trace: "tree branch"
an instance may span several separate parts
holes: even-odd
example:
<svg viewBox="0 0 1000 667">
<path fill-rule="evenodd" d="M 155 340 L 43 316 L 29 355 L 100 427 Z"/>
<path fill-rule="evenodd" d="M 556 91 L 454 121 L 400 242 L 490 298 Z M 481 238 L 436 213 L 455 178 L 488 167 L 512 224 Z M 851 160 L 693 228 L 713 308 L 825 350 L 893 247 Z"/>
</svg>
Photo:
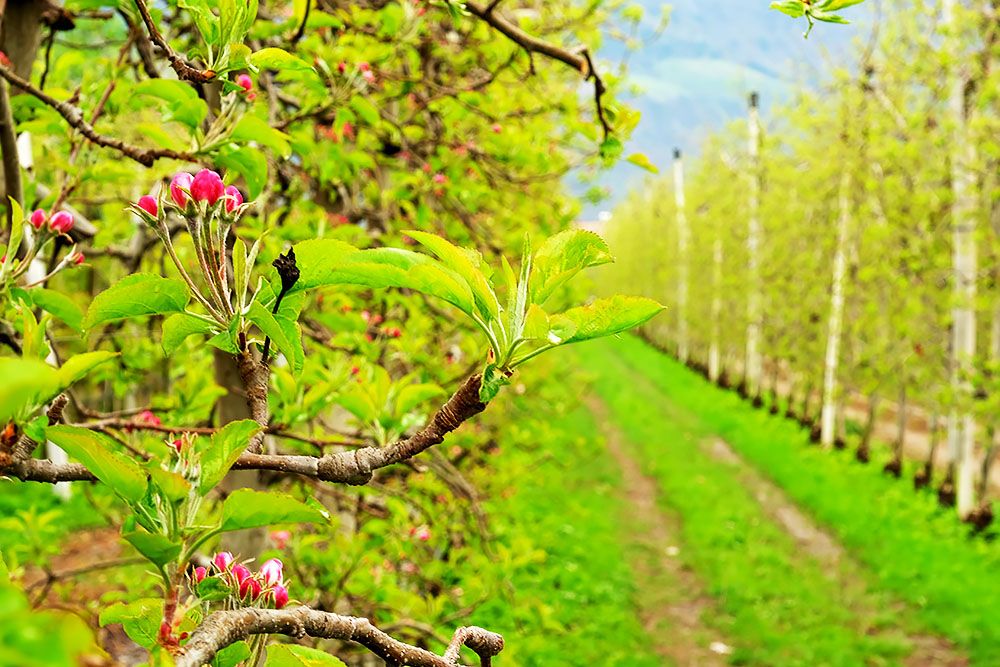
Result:
<svg viewBox="0 0 1000 667">
<path fill-rule="evenodd" d="M 74 128 L 94 144 L 113 149 L 149 168 L 158 159 L 167 158 L 193 162 L 197 161 L 194 155 L 169 149 L 157 149 L 137 147 L 115 138 L 99 134 L 90 123 L 85 120 L 81 109 L 71 104 L 57 100 L 41 90 L 6 67 L 0 64 L 0 76 L 57 111 L 70 126 Z"/>
<path fill-rule="evenodd" d="M 477 374 L 470 377 L 436 413 L 422 430 L 412 436 L 385 447 L 368 447 L 325 455 L 321 457 L 288 455 L 268 455 L 250 452 L 241 455 L 231 469 L 237 470 L 265 470 L 305 476 L 328 482 L 362 485 L 370 481 L 374 470 L 405 461 L 442 442 L 446 436 L 466 421 L 484 410 L 486 406 L 479 399 L 481 376 Z M 31 459 L 26 461 L 12 463 L 0 468 L 0 473 L 12 476 L 24 481 L 51 483 L 62 481 L 96 481 L 95 477 L 81 464 L 56 464 L 49 460 Z"/>
<path fill-rule="evenodd" d="M 171 48 L 153 21 L 148 8 L 144 0 L 135 0 L 136 6 L 153 42 L 162 49 L 168 61 L 180 79 L 200 83 L 206 83 L 216 79 L 216 72 L 212 70 L 203 70 L 193 66 Z"/>
<path fill-rule="evenodd" d="M 464 4 L 469 12 L 478 17 L 526 50 L 529 54 L 538 53 L 568 65 L 584 75 L 585 80 L 592 80 L 594 84 L 594 94 L 597 116 L 602 128 L 605 140 L 611 135 L 612 129 L 607 119 L 603 105 L 603 99 L 606 89 L 602 79 L 594 67 L 589 50 L 584 47 L 569 50 L 531 35 L 496 12 L 497 1 L 485 6 L 477 2 L 469 1 Z"/>
<path fill-rule="evenodd" d="M 267 634 L 281 634 L 292 637 L 308 636 L 354 642 L 365 647 L 388 663 L 420 667 L 456 667 L 459 650 L 463 644 L 476 652 L 484 666 L 489 666 L 491 659 L 503 649 L 504 643 L 502 636 L 477 627 L 464 627 L 458 629 L 444 656 L 439 656 L 424 649 L 400 642 L 377 628 L 367 619 L 314 610 L 307 607 L 280 610 L 251 608 L 214 612 L 194 632 L 175 659 L 176 667 L 198 667 L 211 662 L 218 651 L 236 642 L 254 635 Z"/>
</svg>

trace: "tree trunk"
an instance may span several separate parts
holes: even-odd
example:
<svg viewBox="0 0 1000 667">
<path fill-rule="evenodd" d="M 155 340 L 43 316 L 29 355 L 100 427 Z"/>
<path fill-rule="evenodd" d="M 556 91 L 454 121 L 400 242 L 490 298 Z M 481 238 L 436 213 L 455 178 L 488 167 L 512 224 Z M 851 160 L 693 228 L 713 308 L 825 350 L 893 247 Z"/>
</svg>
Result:
<svg viewBox="0 0 1000 667">
<path fill-rule="evenodd" d="M 760 346 L 762 297 L 759 270 L 759 250 L 761 242 L 761 225 L 759 217 L 761 190 L 760 156 L 761 134 L 758 93 L 752 93 L 750 97 L 748 115 L 749 197 L 749 210 L 747 243 L 748 257 L 747 263 L 748 281 L 746 349 L 745 385 L 744 390 L 747 396 L 756 396 L 760 390 L 761 368 L 761 353 Z"/>
<path fill-rule="evenodd" d="M 719 343 L 721 325 L 722 305 L 721 293 L 722 289 L 723 254 L 723 245 L 720 230 L 716 229 L 713 244 L 713 260 L 711 314 L 711 335 L 708 364 L 709 379 L 714 382 L 719 382 L 721 371 L 720 342 Z"/>
<path fill-rule="evenodd" d="M 841 176 L 838 200 L 839 211 L 837 244 L 835 251 L 831 289 L 831 299 L 828 320 L 828 333 L 824 366 L 823 393 L 823 401 L 821 417 L 821 443 L 824 448 L 832 448 L 835 440 L 837 384 L 837 375 L 843 326 L 844 294 L 844 286 L 846 273 L 847 247 L 850 230 L 851 215 L 849 194 L 852 182 L 849 170 L 845 169 Z"/>
<path fill-rule="evenodd" d="M 689 262 L 688 253 L 690 242 L 690 233 L 686 213 L 683 161 L 681 152 L 678 148 L 674 153 L 673 173 L 674 179 L 674 193 L 675 197 L 678 251 L 677 318 L 677 335 L 678 357 L 682 363 L 687 363 L 689 356 L 688 324 L 687 319 L 689 284 Z"/>
<path fill-rule="evenodd" d="M 856 454 L 856 459 L 867 464 L 870 460 L 871 440 L 873 435 L 878 415 L 878 408 L 880 400 L 878 392 L 874 391 L 869 397 L 867 414 L 864 428 L 862 435 Z"/>
<path fill-rule="evenodd" d="M 975 161 L 975 148 L 968 136 L 966 94 L 966 77 L 957 69 L 951 73 L 949 104 L 954 130 L 951 159 L 953 202 L 952 207 L 954 288 L 952 368 L 951 382 L 956 402 L 951 413 L 951 434 L 956 483 L 956 508 L 960 517 L 965 518 L 975 509 L 975 485 L 976 465 L 974 457 L 976 423 L 969 407 L 972 389 L 968 380 L 976 350 L 976 326 L 975 305 L 977 264 L 975 230 L 976 225 L 975 176 L 972 167 Z M 954 67 L 962 67 L 961 49 L 962 43 L 956 19 L 956 0 L 944 0 L 944 22 L 951 31 L 949 36 Z"/>
</svg>

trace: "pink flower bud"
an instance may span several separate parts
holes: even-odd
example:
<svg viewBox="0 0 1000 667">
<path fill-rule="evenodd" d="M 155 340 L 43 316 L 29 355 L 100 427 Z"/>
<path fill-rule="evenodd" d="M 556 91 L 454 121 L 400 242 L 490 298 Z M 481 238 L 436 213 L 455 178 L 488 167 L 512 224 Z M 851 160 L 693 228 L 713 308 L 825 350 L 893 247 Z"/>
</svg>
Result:
<svg viewBox="0 0 1000 667">
<path fill-rule="evenodd" d="M 369 63 L 363 61 L 358 64 L 358 69 L 363 72 L 371 71 L 370 70 L 371 68 Z"/>
<path fill-rule="evenodd" d="M 345 62 L 341 62 L 337 64 L 337 69 L 340 74 L 344 74 L 345 73 L 347 68 L 347 64 Z"/>
<path fill-rule="evenodd" d="M 158 204 L 156 198 L 150 195 L 145 195 L 140 197 L 136 205 L 155 219 L 158 215 Z"/>
<path fill-rule="evenodd" d="M 253 82 L 250 76 L 246 74 L 240 74 L 236 79 L 236 84 L 242 88 L 243 88 L 246 93 L 252 92 L 253 88 Z"/>
<path fill-rule="evenodd" d="M 280 550 L 284 550 L 291 536 L 290 532 L 286 530 L 281 530 L 279 531 L 272 531 L 270 534 L 270 538 L 274 544 L 276 549 Z"/>
<path fill-rule="evenodd" d="M 225 191 L 225 186 L 221 178 L 217 172 L 207 169 L 203 169 L 195 175 L 191 184 L 190 191 L 193 198 L 197 201 L 205 201 L 210 205 L 214 205 L 223 195 Z"/>
<path fill-rule="evenodd" d="M 279 584 L 273 588 L 274 602 L 275 609 L 281 609 L 286 606 L 289 600 L 289 595 L 287 589 L 283 586 Z"/>
<path fill-rule="evenodd" d="M 225 571 L 232 565 L 234 558 L 230 552 L 218 552 L 213 558 L 213 563 L 218 570 Z"/>
<path fill-rule="evenodd" d="M 230 185 L 224 189 L 225 197 L 225 209 L 227 213 L 233 213 L 244 201 L 241 192 L 234 186 Z"/>
<path fill-rule="evenodd" d="M 37 209 L 30 215 L 30 222 L 33 227 L 37 230 L 41 230 L 45 223 L 47 217 L 45 211 L 41 209 Z"/>
<path fill-rule="evenodd" d="M 415 536 L 418 540 L 426 542 L 430 539 L 431 535 L 430 530 L 425 527 L 422 527 L 415 532 Z"/>
<path fill-rule="evenodd" d="M 186 208 L 189 201 L 189 193 L 193 180 L 193 176 L 186 172 L 180 172 L 174 176 L 170 183 L 169 190 L 171 198 L 175 205 L 182 209 Z"/>
<path fill-rule="evenodd" d="M 183 439 L 176 439 L 172 441 L 171 446 L 175 449 L 178 454 L 181 453 L 183 446 Z"/>
<path fill-rule="evenodd" d="M 265 562 L 260 569 L 260 573 L 267 585 L 272 586 L 278 584 L 282 581 L 283 565 L 282 561 L 276 558 L 272 558 Z"/>
<path fill-rule="evenodd" d="M 78 266 L 83 264 L 85 260 L 85 255 L 81 252 L 76 252 L 72 257 L 73 264 Z"/>
<path fill-rule="evenodd" d="M 241 564 L 234 565 L 231 571 L 237 583 L 242 588 L 244 582 L 252 578 L 252 574 L 247 567 Z"/>
<path fill-rule="evenodd" d="M 248 598 L 251 600 L 255 599 L 260 596 L 262 589 L 261 583 L 256 579 L 252 577 L 248 577 L 243 579 L 239 586 L 239 596 L 242 598 Z"/>
<path fill-rule="evenodd" d="M 499 123 L 495 123 L 491 126 L 492 132 L 498 134 L 502 132 L 502 127 Z"/>
<path fill-rule="evenodd" d="M 144 410 L 137 415 L 136 420 L 137 422 L 152 426 L 161 426 L 162 422 L 151 410 Z"/>
<path fill-rule="evenodd" d="M 432 180 L 436 184 L 445 184 L 448 180 L 446 175 L 439 173 L 435 173 Z"/>
<path fill-rule="evenodd" d="M 194 573 L 194 580 L 198 583 L 202 582 L 206 578 L 207 574 L 207 568 L 199 566 L 195 568 Z"/>
<path fill-rule="evenodd" d="M 374 83 L 376 78 L 374 73 L 369 70 L 362 72 L 362 77 L 366 82 L 370 84 Z"/>
<path fill-rule="evenodd" d="M 70 213 L 63 211 L 59 211 L 53 215 L 49 222 L 50 229 L 59 234 L 66 234 L 74 227 L 74 218 Z"/>
</svg>

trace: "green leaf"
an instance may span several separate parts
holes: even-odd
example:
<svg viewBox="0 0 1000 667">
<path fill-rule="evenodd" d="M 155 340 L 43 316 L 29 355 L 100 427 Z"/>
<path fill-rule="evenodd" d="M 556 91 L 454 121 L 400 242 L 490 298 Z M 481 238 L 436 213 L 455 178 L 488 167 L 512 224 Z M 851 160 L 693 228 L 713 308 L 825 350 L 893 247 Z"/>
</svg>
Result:
<svg viewBox="0 0 1000 667">
<path fill-rule="evenodd" d="M 22 207 L 14 198 L 9 196 L 8 198 L 11 214 L 11 231 L 8 244 L 9 254 L 12 258 L 16 255 L 20 245 L 23 234 L 25 218 Z"/>
<path fill-rule="evenodd" d="M 55 425 L 45 430 L 47 438 L 85 465 L 93 474 L 127 502 L 136 503 L 142 500 L 146 492 L 146 478 L 138 464 L 114 451 L 116 443 L 106 436 L 86 429 L 67 425 Z"/>
<path fill-rule="evenodd" d="M 865 0 L 828 0 L 820 5 L 820 9 L 824 11 L 836 11 L 860 4 Z"/>
<path fill-rule="evenodd" d="M 549 318 L 547 314 L 541 307 L 536 304 L 532 304 L 528 309 L 524 327 L 520 337 L 527 339 L 545 339 L 549 335 L 550 329 Z"/>
<path fill-rule="evenodd" d="M 212 662 L 212 667 L 235 667 L 251 657 L 251 652 L 248 644 L 244 641 L 239 641 L 224 648 L 217 652 Z M 226 596 L 229 594 L 227 589 Z"/>
<path fill-rule="evenodd" d="M 146 532 L 138 531 L 124 534 L 123 538 L 127 541 L 144 557 L 158 567 L 162 567 L 177 558 L 181 551 L 181 544 L 170 540 L 162 535 Z"/>
<path fill-rule="evenodd" d="M 214 333 L 218 330 L 210 323 L 198 317 L 185 313 L 177 313 L 166 318 L 162 325 L 162 347 L 166 356 L 171 356 L 190 335 L 205 335 Z"/>
<path fill-rule="evenodd" d="M 128 276 L 95 297 L 88 311 L 84 324 L 84 329 L 92 329 L 96 326 L 110 322 L 144 315 L 168 313 L 183 311 L 190 298 L 187 286 L 183 281 L 150 274 L 141 273 Z"/>
<path fill-rule="evenodd" d="M 418 231 L 410 230 L 403 232 L 414 239 L 433 252 L 445 266 L 459 275 L 469 286 L 484 319 L 498 319 L 500 306 L 492 286 L 481 268 L 483 263 L 480 254 L 476 251 L 457 247 L 445 239 L 436 235 Z"/>
<path fill-rule="evenodd" d="M 255 52 L 250 57 L 250 63 L 257 68 L 279 70 L 309 70 L 313 69 L 307 62 L 296 56 L 288 52 L 278 48 L 268 47 Z"/>
<path fill-rule="evenodd" d="M 490 402 L 499 392 L 502 387 L 511 384 L 510 375 L 498 367 L 496 363 L 489 363 L 484 370 L 479 393 L 479 398 L 481 402 L 486 403 Z"/>
<path fill-rule="evenodd" d="M 575 327 L 575 332 L 561 342 L 565 344 L 583 341 L 620 333 L 634 328 L 646 322 L 664 309 L 662 305 L 650 299 L 642 297 L 615 296 L 610 298 L 598 299 L 590 305 L 571 309 L 552 318 L 553 325 L 559 322 L 565 322 Z"/>
<path fill-rule="evenodd" d="M 36 287 L 27 291 L 34 305 L 52 314 L 72 329 L 79 332 L 82 328 L 83 313 L 81 308 L 63 293 L 46 288 Z"/>
<path fill-rule="evenodd" d="M 542 304 L 559 288 L 585 268 L 611 263 L 613 258 L 605 241 L 595 233 L 579 229 L 569 229 L 549 238 L 535 253 L 531 281 L 532 303 Z"/>
<path fill-rule="evenodd" d="M 442 395 L 446 392 L 437 384 L 424 383 L 409 385 L 403 388 L 399 393 L 396 399 L 396 413 L 401 415 L 409 412 L 431 398 Z"/>
<path fill-rule="evenodd" d="M 217 165 L 226 169 L 232 170 L 241 175 L 246 180 L 248 195 L 248 199 L 256 199 L 262 191 L 268 177 L 268 166 L 266 156 L 258 149 L 248 146 L 243 146 L 234 149 L 227 148 L 219 151 L 216 158 Z"/>
<path fill-rule="evenodd" d="M 199 483 L 199 491 L 203 496 L 213 489 L 225 476 L 231 467 L 248 446 L 251 438 L 262 430 L 261 426 L 253 420 L 241 420 L 228 424 L 213 435 L 207 447 L 200 447 L 201 475 Z M 206 441 L 202 440 L 199 444 Z"/>
<path fill-rule="evenodd" d="M 43 362 L 33 359 L 2 357 L 0 361 L 0 378 L 4 378 L 0 385 L 0 425 L 4 425 L 11 419 L 23 413 L 27 408 L 36 406 L 42 402 L 42 397 L 53 395 L 59 389 L 57 371 Z"/>
<path fill-rule="evenodd" d="M 194 88 L 185 82 L 173 79 L 158 78 L 140 81 L 130 88 L 134 95 L 154 97 L 165 101 L 168 111 L 166 120 L 175 120 L 193 129 L 197 129 L 208 115 L 208 106 L 198 95 Z"/>
<path fill-rule="evenodd" d="M 345 663 L 333 656 L 323 651 L 303 646 L 288 644 L 272 644 L 267 647 L 267 655 L 265 667 L 346 667 Z"/>
<path fill-rule="evenodd" d="M 291 153 L 288 135 L 272 127 L 264 120 L 256 116 L 247 114 L 236 124 L 231 136 L 235 141 L 253 141 L 262 146 L 269 148 L 283 158 L 287 158 Z"/>
<path fill-rule="evenodd" d="M 627 162 L 631 163 L 649 172 L 656 174 L 660 172 L 659 168 L 654 164 L 650 160 L 645 154 L 639 153 L 635 153 L 626 158 Z"/>
<path fill-rule="evenodd" d="M 351 99 L 350 106 L 365 123 L 370 126 L 374 126 L 378 124 L 381 119 L 379 111 L 375 104 L 368 98 L 361 96 L 355 96 Z"/>
<path fill-rule="evenodd" d="M 120 623 L 129 637 L 139 645 L 149 649 L 157 645 L 158 630 L 162 619 L 163 607 L 163 600 L 147 598 L 128 603 L 118 603 L 111 606 L 102 611 L 99 617 L 99 623 L 101 627 L 116 623 Z"/>
<path fill-rule="evenodd" d="M 229 585 L 219 577 L 213 576 L 206 578 L 197 584 L 196 591 L 197 595 L 204 600 L 213 601 L 225 599 L 231 595 L 232 591 Z"/>
<path fill-rule="evenodd" d="M 772 2 L 771 1 L 770 8 L 781 12 L 794 18 L 801 18 L 805 13 L 806 7 L 802 0 L 785 0 Z"/>
<path fill-rule="evenodd" d="M 220 30 L 219 26 L 220 20 L 215 16 L 206 0 L 178 0 L 178 6 L 187 10 L 191 15 L 198 29 L 206 43 L 215 46 L 221 46 L 220 41 Z"/>
<path fill-rule="evenodd" d="M 272 313 L 258 301 L 254 301 L 250 306 L 246 316 L 248 320 L 252 322 L 267 336 L 271 339 L 273 345 L 284 354 L 289 361 L 293 361 L 295 357 L 295 351 L 283 328 L 279 324 Z"/>
<path fill-rule="evenodd" d="M 440 298 L 471 315 L 475 312 L 472 294 L 465 280 L 429 256 L 403 249 L 379 248 L 361 251 L 336 241 L 307 241 L 294 246 L 302 275 L 294 290 L 327 285 L 350 284 L 376 288 L 393 287 L 411 289 Z"/>
<path fill-rule="evenodd" d="M 221 531 L 229 531 L 268 526 L 275 524 L 290 523 L 320 523 L 328 520 L 329 515 L 318 507 L 305 504 L 286 494 L 269 492 L 261 492 L 248 489 L 239 489 L 227 497 L 223 505 L 221 527 Z"/>
<path fill-rule="evenodd" d="M 57 372 L 58 391 L 63 390 L 81 379 L 97 366 L 117 357 L 118 353 L 103 351 L 97 351 L 76 355 L 66 360 Z"/>
</svg>

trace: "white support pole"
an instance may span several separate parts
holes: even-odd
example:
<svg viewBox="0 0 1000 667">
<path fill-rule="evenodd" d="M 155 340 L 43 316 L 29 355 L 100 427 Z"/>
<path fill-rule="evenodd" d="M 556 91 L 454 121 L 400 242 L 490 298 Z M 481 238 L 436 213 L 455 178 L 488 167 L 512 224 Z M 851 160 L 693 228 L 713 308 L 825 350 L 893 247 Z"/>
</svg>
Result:
<svg viewBox="0 0 1000 667">
<path fill-rule="evenodd" d="M 682 154 L 679 149 L 675 149 L 673 167 L 674 186 L 678 247 L 677 319 L 677 334 L 678 356 L 681 362 L 687 362 L 689 357 L 688 310 L 689 278 L 689 256 L 690 232 L 686 215 L 686 205 L 684 187 L 684 175 Z"/>
<path fill-rule="evenodd" d="M 951 52 L 952 70 L 949 75 L 950 82 L 949 109 L 954 130 L 951 140 L 953 259 L 953 285 L 954 293 L 951 378 L 952 389 L 959 404 L 950 413 L 949 431 L 956 477 L 956 508 L 960 517 L 965 518 L 975 509 L 975 448 L 976 422 L 969 409 L 972 388 L 969 379 L 976 350 L 976 319 L 975 306 L 977 269 L 975 175 L 972 170 L 976 155 L 973 143 L 969 140 L 965 94 L 966 78 L 961 72 L 962 64 L 961 53 L 962 43 L 956 16 L 959 5 L 956 0 L 943 0 L 943 17 Z"/>
<path fill-rule="evenodd" d="M 837 419 L 837 375 L 843 326 L 844 294 L 844 285 L 846 273 L 846 258 L 851 219 L 850 194 L 852 180 L 849 169 L 844 168 L 841 175 L 838 199 L 838 232 L 833 267 L 830 307 L 828 318 L 828 333 L 824 366 L 823 389 L 823 399 L 821 415 L 821 445 L 825 448 L 832 448 L 835 440 Z"/>
<path fill-rule="evenodd" d="M 759 217 L 761 190 L 760 150 L 761 140 L 761 131 L 758 93 L 750 94 L 748 116 L 749 198 L 748 234 L 747 239 L 748 259 L 747 263 L 748 283 L 746 349 L 746 389 L 749 396 L 756 396 L 760 389 L 762 366 L 760 345 L 762 309 L 762 299 L 759 266 L 759 251 L 761 243 L 761 223 Z"/>
</svg>

